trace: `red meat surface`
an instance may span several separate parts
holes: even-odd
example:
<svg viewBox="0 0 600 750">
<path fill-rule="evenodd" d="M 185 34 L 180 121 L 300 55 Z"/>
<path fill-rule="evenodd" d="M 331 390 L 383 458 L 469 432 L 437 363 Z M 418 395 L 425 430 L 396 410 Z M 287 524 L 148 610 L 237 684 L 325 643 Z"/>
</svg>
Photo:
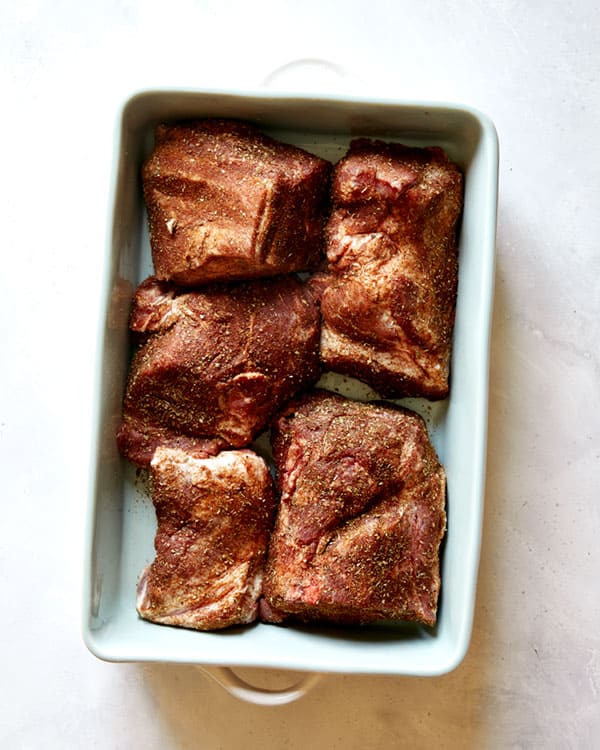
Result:
<svg viewBox="0 0 600 750">
<path fill-rule="evenodd" d="M 151 494 L 156 511 L 158 526 L 155 539 L 156 559 L 143 571 L 138 585 L 137 608 L 141 617 L 159 623 L 203 630 L 212 630 L 252 622 L 257 614 L 269 533 L 272 525 L 274 502 L 272 479 L 264 460 L 248 450 L 222 452 L 216 457 L 199 459 L 178 448 L 158 447 L 151 462 Z"/>
<path fill-rule="evenodd" d="M 356 402 L 318 389 L 289 403 L 272 424 L 273 452 L 281 501 L 270 545 L 261 614 L 264 621 L 279 622 L 288 618 L 349 623 L 363 623 L 384 620 L 404 620 L 435 624 L 440 583 L 439 546 L 445 530 L 445 473 L 430 442 L 424 421 L 416 414 L 389 404 Z"/>
<path fill-rule="evenodd" d="M 326 232 L 326 268 L 314 277 L 312 286 L 320 301 L 323 320 L 320 347 L 322 360 L 326 368 L 361 379 L 385 397 L 419 396 L 434 399 L 446 398 L 449 388 L 449 367 L 457 291 L 458 267 L 456 232 L 462 208 L 462 175 L 439 148 L 410 148 L 401 145 L 360 139 L 353 142 L 348 153 L 335 167 L 332 186 L 333 208 Z"/>
<path fill-rule="evenodd" d="M 157 127 L 155 148 L 143 168 L 143 186 L 148 213 L 153 260 L 157 278 L 185 285 L 195 285 L 217 280 L 229 281 L 313 269 L 322 256 L 322 236 L 331 167 L 330 163 L 299 148 L 273 140 L 248 124 L 229 120 L 202 120 Z"/>
<path fill-rule="evenodd" d="M 144 341 L 132 360 L 124 401 L 122 422 L 117 438 L 119 449 L 126 458 L 141 466 L 147 466 L 157 445 L 171 444 L 194 452 L 199 457 L 216 454 L 221 447 L 245 447 L 265 428 L 276 411 L 293 395 L 316 382 L 320 372 L 318 355 L 319 313 L 313 297 L 295 276 L 227 285 L 214 285 L 191 292 L 150 277 L 136 291 L 130 327 Z"/>
</svg>

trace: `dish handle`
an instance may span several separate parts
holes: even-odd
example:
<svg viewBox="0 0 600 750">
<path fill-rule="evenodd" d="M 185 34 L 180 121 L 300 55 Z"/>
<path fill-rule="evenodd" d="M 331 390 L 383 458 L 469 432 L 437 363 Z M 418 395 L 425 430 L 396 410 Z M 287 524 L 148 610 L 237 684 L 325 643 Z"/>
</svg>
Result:
<svg viewBox="0 0 600 750">
<path fill-rule="evenodd" d="M 256 705 L 271 706 L 283 705 L 299 699 L 305 695 L 319 679 L 319 675 L 315 673 L 307 673 L 291 686 L 283 689 L 271 689 L 254 686 L 242 679 L 229 667 L 202 665 L 201 669 L 222 687 L 233 696 L 239 699 Z"/>
<path fill-rule="evenodd" d="M 344 67 L 326 59 L 318 58 L 300 58 L 286 62 L 272 70 L 264 77 L 261 83 L 262 88 L 273 90 L 283 90 L 294 92 L 310 91 L 323 93 L 335 91 L 339 93 L 350 92 L 357 82 L 352 74 Z"/>
</svg>

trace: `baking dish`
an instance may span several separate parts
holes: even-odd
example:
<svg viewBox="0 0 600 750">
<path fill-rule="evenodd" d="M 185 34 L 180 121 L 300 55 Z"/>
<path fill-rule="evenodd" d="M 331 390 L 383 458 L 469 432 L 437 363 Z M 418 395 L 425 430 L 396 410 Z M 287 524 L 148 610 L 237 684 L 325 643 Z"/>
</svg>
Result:
<svg viewBox="0 0 600 750">
<path fill-rule="evenodd" d="M 458 665 L 466 653 L 470 637 L 480 545 L 485 469 L 490 322 L 493 287 L 498 165 L 498 143 L 494 127 L 486 116 L 468 107 L 435 103 L 249 92 L 169 90 L 140 92 L 128 100 L 119 114 L 115 139 L 114 177 L 106 255 L 103 305 L 100 322 L 84 581 L 83 633 L 88 648 L 102 660 L 185 663 L 213 667 L 212 676 L 240 697 L 261 702 L 283 702 L 299 696 L 308 684 L 266 697 L 245 687 L 227 667 L 244 666 L 296 670 L 308 673 L 332 672 L 432 676 L 448 672 Z M 401 402 L 423 414 L 448 478 L 448 529 L 442 552 L 442 592 L 436 628 L 399 623 L 358 628 L 256 625 L 212 634 L 156 625 L 139 619 L 134 605 L 138 574 L 154 557 L 155 514 L 136 470 L 118 456 L 115 440 L 130 353 L 127 324 L 131 296 L 136 285 L 152 271 L 145 213 L 139 176 L 141 163 L 152 147 L 154 125 L 167 120 L 215 116 L 249 120 L 274 137 L 298 145 L 335 162 L 344 153 L 351 137 L 368 136 L 418 145 L 440 145 L 465 172 L 465 203 L 459 245 L 459 288 L 451 370 L 451 396 L 444 402 L 430 403 L 413 399 Z M 325 384 L 355 397 L 367 397 L 369 390 L 327 374 Z"/>
</svg>

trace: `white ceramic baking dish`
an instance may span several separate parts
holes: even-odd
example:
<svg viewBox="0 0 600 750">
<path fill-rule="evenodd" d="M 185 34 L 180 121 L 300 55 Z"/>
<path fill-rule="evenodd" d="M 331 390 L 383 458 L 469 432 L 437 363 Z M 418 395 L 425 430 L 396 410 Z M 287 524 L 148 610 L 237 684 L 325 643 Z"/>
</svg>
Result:
<svg viewBox="0 0 600 750">
<path fill-rule="evenodd" d="M 83 631 L 87 647 L 100 658 L 115 661 L 191 663 L 206 666 L 213 676 L 239 697 L 272 704 L 300 696 L 313 677 L 291 690 L 264 696 L 241 682 L 226 666 L 250 666 L 316 673 L 332 672 L 432 676 L 448 672 L 458 665 L 467 651 L 471 629 L 480 546 L 485 470 L 489 345 L 493 279 L 497 196 L 498 146 L 494 127 L 487 117 L 468 107 L 442 104 L 278 94 L 175 90 L 139 92 L 125 103 L 117 122 L 111 216 L 105 254 L 104 301 L 100 316 L 95 413 L 85 568 Z M 434 443 L 448 475 L 448 530 L 442 553 L 442 592 L 437 625 L 434 629 L 405 624 L 352 628 L 257 625 L 211 634 L 155 625 L 139 619 L 134 605 L 138 574 L 153 557 L 154 511 L 135 470 L 118 456 L 115 440 L 130 352 L 127 324 L 131 295 L 136 285 L 152 272 L 144 206 L 139 177 L 141 163 L 152 147 L 154 126 L 161 121 L 206 116 L 230 117 L 250 121 L 275 136 L 336 162 L 353 137 L 366 135 L 415 145 L 441 145 L 465 172 L 465 204 L 460 237 L 459 289 L 453 351 L 450 398 L 442 403 L 408 402 L 426 418 Z M 369 394 L 350 382 L 344 392 L 359 398 Z M 340 383 L 336 377 L 327 379 L 329 387 Z"/>
</svg>

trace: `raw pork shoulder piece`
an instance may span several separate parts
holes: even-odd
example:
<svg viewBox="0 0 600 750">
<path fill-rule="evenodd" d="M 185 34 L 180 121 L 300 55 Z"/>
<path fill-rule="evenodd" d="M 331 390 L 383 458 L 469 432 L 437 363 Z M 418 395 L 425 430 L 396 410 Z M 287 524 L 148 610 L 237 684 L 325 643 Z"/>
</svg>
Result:
<svg viewBox="0 0 600 750">
<path fill-rule="evenodd" d="M 447 397 L 451 344 L 457 289 L 457 253 L 456 230 L 462 207 L 462 175 L 439 148 L 410 148 L 401 145 L 358 139 L 352 143 L 349 152 L 335 167 L 332 187 L 333 209 L 326 232 L 327 268 L 313 279 L 313 289 L 321 296 L 322 317 L 321 356 L 326 368 L 362 379 L 386 397 L 417 396 L 438 399 Z"/>
<path fill-rule="evenodd" d="M 224 120 L 205 120 L 157 127 L 155 149 L 143 168 L 144 193 L 148 211 L 153 259 L 157 277 L 184 285 L 194 285 L 210 281 L 243 279 L 313 269 L 321 257 L 323 228 L 331 167 L 330 163 L 299 148 L 273 140 L 246 123 Z"/>
<path fill-rule="evenodd" d="M 264 461 L 249 450 L 225 451 L 213 458 L 199 459 L 180 449 L 158 447 L 151 464 L 151 492 L 157 515 L 158 526 L 155 539 L 156 559 L 144 570 L 138 585 L 137 608 L 141 617 L 159 623 L 204 630 L 212 630 L 251 622 L 256 618 L 264 568 L 264 562 L 274 509 L 274 495 L 271 476 Z"/>
<path fill-rule="evenodd" d="M 293 395 L 316 382 L 319 376 L 318 342 L 319 338 L 319 313 L 313 297 L 295 276 L 228 285 L 216 285 L 195 291 L 185 291 L 150 277 L 136 291 L 130 322 L 132 330 L 146 339 L 132 361 L 124 402 L 123 419 L 117 438 L 119 449 L 124 456 L 141 466 L 148 465 L 157 444 L 172 444 L 192 451 L 199 457 L 215 454 L 223 446 L 240 447 L 248 445 L 268 423 L 276 411 Z"/>
<path fill-rule="evenodd" d="M 319 390 L 292 401 L 275 421 L 272 433 L 274 457 L 281 500 L 270 546 L 260 614 L 265 621 L 279 622 L 287 618 L 362 624 L 381 620 L 407 620 L 433 625 L 436 620 L 438 594 L 440 588 L 439 546 L 445 530 L 445 473 L 428 438 L 425 424 L 419 415 L 389 404 L 356 402 Z"/>
</svg>

